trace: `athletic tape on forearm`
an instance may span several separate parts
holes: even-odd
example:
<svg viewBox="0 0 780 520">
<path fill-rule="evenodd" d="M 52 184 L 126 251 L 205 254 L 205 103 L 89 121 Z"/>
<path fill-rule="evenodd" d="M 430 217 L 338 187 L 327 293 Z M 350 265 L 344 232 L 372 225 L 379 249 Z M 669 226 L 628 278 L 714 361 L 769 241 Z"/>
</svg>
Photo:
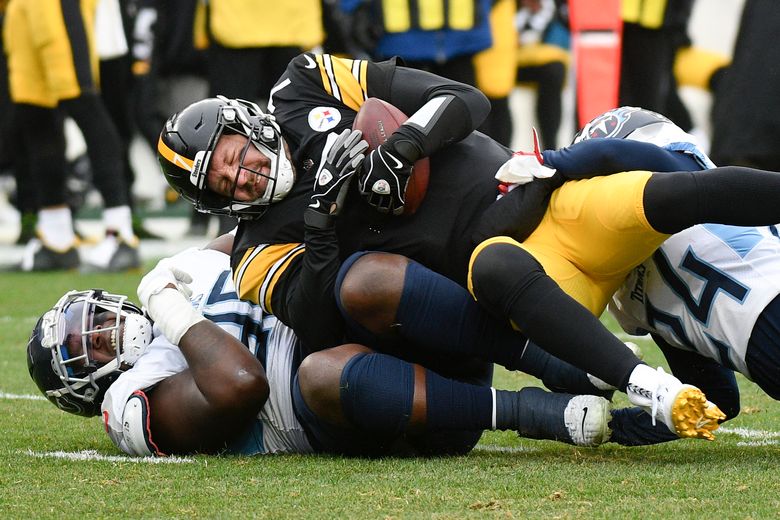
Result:
<svg viewBox="0 0 780 520">
<path fill-rule="evenodd" d="M 206 318 L 192 307 L 191 302 L 181 293 L 177 290 L 172 288 L 166 288 L 158 293 L 151 296 L 147 307 L 148 313 L 165 336 L 173 345 L 178 345 L 183 335 L 193 326 Z"/>
</svg>

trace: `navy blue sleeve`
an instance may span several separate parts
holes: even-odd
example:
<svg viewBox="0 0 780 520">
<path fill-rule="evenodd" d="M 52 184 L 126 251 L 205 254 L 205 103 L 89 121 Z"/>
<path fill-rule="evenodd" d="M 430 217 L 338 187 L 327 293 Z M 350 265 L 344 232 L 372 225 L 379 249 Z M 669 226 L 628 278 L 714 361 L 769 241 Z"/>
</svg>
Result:
<svg viewBox="0 0 780 520">
<path fill-rule="evenodd" d="M 670 431 L 660 420 L 653 425 L 651 415 L 639 407 L 612 409 L 609 425 L 611 431 L 610 442 L 625 446 L 640 446 L 656 444 L 676 440 L 680 437 Z"/>
<path fill-rule="evenodd" d="M 626 139 L 612 139 L 606 138 L 585 140 L 559 150 L 547 150 L 543 152 L 544 164 L 557 170 L 567 178 L 574 179 L 634 170 L 646 170 L 658 172 L 689 171 L 702 169 L 692 155 L 662 148 L 654 144 Z"/>
</svg>

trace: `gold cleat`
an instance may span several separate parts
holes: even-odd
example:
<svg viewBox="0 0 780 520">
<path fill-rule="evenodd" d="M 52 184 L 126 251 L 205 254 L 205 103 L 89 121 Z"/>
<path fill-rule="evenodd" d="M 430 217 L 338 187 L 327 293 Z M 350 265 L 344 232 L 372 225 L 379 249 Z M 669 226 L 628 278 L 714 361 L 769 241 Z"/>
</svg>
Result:
<svg viewBox="0 0 780 520">
<path fill-rule="evenodd" d="M 682 438 L 699 438 L 713 441 L 715 437 L 712 432 L 718 428 L 720 421 L 726 420 L 726 415 L 713 403 L 707 400 L 703 392 L 695 387 L 685 385 L 683 389 L 678 393 L 672 405 L 671 415 L 675 431 Z"/>
</svg>

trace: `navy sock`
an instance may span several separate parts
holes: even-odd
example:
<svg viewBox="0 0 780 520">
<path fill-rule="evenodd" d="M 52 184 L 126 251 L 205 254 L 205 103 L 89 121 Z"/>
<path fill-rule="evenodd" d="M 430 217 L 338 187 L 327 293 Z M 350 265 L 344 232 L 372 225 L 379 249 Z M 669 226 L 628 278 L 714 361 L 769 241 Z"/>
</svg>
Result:
<svg viewBox="0 0 780 520">
<path fill-rule="evenodd" d="M 480 386 L 447 379 L 429 370 L 426 371 L 427 413 L 428 430 L 483 430 L 492 428 L 493 399 L 491 387 L 485 386 Z"/>
<path fill-rule="evenodd" d="M 414 369 L 412 364 L 384 354 L 372 353 L 358 355 L 349 361 L 342 372 L 340 384 L 342 409 L 347 419 L 358 428 L 388 437 L 400 435 L 406 428 L 411 415 L 414 395 Z M 452 430 L 483 430 L 491 427 L 493 403 L 491 387 L 468 384 L 446 378 L 426 369 L 427 417 L 427 431 Z"/>
<path fill-rule="evenodd" d="M 528 387 L 517 391 L 496 390 L 496 429 L 512 429 L 517 431 L 521 436 L 536 439 L 548 439 L 572 442 L 564 421 L 564 410 L 573 396 L 568 394 L 546 392 L 542 388 Z"/>
<path fill-rule="evenodd" d="M 659 421 L 653 427 L 651 415 L 638 407 L 611 410 L 612 418 L 609 424 L 611 431 L 610 441 L 621 445 L 630 446 L 648 445 L 671 441 L 679 438 L 676 434 L 671 432 L 666 426 Z"/>
<path fill-rule="evenodd" d="M 398 330 L 403 338 L 426 347 L 442 352 L 456 352 L 478 357 L 484 360 L 497 363 L 511 370 L 522 370 L 522 355 L 526 340 L 523 335 L 511 329 L 508 324 L 497 320 L 488 314 L 468 293 L 463 287 L 415 262 L 410 262 L 406 271 L 404 288 L 396 319 L 399 325 Z"/>
<path fill-rule="evenodd" d="M 547 389 L 556 392 L 566 392 L 572 394 L 581 394 L 598 395 L 610 399 L 615 392 L 611 390 L 602 390 L 593 385 L 585 371 L 555 357 L 532 342 L 528 342 L 517 369 L 541 379 Z"/>
</svg>

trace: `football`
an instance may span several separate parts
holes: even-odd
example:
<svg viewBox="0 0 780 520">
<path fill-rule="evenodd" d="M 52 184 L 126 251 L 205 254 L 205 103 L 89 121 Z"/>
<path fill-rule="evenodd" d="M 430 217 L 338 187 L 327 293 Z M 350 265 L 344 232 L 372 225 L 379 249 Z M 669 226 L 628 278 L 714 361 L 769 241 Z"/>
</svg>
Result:
<svg viewBox="0 0 780 520">
<path fill-rule="evenodd" d="M 353 123 L 353 128 L 361 131 L 371 151 L 386 141 L 389 136 L 409 117 L 394 106 L 378 98 L 368 98 L 361 107 Z M 417 211 L 425 195 L 428 185 L 430 167 L 428 158 L 424 157 L 415 162 L 404 196 L 405 203 L 402 215 L 410 215 Z"/>
</svg>

